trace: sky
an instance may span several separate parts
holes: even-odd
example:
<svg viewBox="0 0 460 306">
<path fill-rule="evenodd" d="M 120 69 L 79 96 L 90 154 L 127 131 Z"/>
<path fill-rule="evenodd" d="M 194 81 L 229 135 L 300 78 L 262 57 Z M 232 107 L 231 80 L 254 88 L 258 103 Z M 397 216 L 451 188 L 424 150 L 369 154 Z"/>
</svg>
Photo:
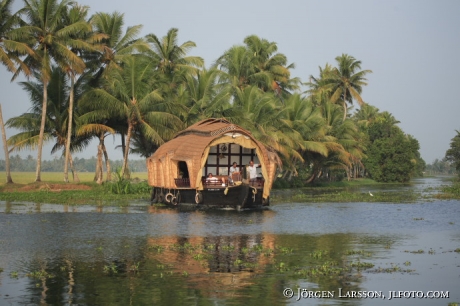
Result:
<svg viewBox="0 0 460 306">
<path fill-rule="evenodd" d="M 307 82 L 310 76 L 319 76 L 319 67 L 324 67 L 328 63 L 336 67 L 335 57 L 347 54 L 362 62 L 361 70 L 373 70 L 367 77 L 368 85 L 363 88 L 362 97 L 365 102 L 391 114 L 399 121 L 399 128 L 419 141 L 421 155 L 427 164 L 443 158 L 452 138 L 460 131 L 460 104 L 457 90 L 460 86 L 460 0 L 348 0 L 290 0 L 286 1 L 260 0 L 244 0 L 223 1 L 209 0 L 187 1 L 172 0 L 166 1 L 146 1 L 78 0 L 79 4 L 89 6 L 91 14 L 98 12 L 110 13 L 117 11 L 124 14 L 126 26 L 143 25 L 142 36 L 152 33 L 159 37 L 164 37 L 169 29 L 178 28 L 178 44 L 193 40 L 197 46 L 188 55 L 203 57 L 207 68 L 229 48 L 235 45 L 242 45 L 245 37 L 252 35 L 277 43 L 278 51 L 286 55 L 289 63 L 296 64 L 291 75 Z M 21 89 L 17 81 L 11 83 L 11 73 L 0 66 L 0 102 L 2 106 L 4 121 L 28 111 L 30 104 L 28 97 Z M 106 139 L 110 159 L 122 159 L 121 150 L 114 147 L 121 144 L 120 137 Z M 73 156 L 88 158 L 96 155 L 97 149 L 95 141 L 84 151 Z M 43 159 L 52 159 L 58 155 L 50 155 L 51 145 L 43 149 Z M 13 5 L 13 12 L 23 6 L 22 1 L 16 0 Z M 22 156 L 32 155 L 36 158 L 36 151 L 23 151 Z M 7 130 L 8 137 L 18 132 L 14 130 Z M 3 147 L 0 151 L 0 159 L 4 158 Z M 141 158 L 133 154 L 132 158 Z"/>
</svg>

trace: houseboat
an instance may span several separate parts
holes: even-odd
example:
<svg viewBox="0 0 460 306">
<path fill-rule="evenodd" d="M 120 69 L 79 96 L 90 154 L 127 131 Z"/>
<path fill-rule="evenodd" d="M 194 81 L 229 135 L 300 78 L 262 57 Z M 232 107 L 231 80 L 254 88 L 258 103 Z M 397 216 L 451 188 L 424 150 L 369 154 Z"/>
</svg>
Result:
<svg viewBox="0 0 460 306">
<path fill-rule="evenodd" d="M 172 205 L 191 204 L 203 207 L 207 206 L 240 209 L 265 207 L 269 205 L 270 192 L 280 160 L 277 154 L 269 150 L 248 131 L 224 119 L 207 119 L 197 123 L 178 133 L 173 139 L 159 147 L 153 155 L 147 159 L 148 179 L 149 184 L 152 188 L 151 203 L 164 203 Z M 256 168 L 256 175 L 250 173 L 249 166 L 252 162 Z M 239 171 L 231 173 L 230 169 L 235 162 Z"/>
</svg>

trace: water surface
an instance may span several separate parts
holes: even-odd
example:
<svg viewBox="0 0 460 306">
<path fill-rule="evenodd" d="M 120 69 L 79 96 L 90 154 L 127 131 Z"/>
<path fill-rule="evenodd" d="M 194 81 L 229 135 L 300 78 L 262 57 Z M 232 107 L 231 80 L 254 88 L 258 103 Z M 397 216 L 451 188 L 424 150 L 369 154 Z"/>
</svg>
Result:
<svg viewBox="0 0 460 306">
<path fill-rule="evenodd" d="M 183 211 L 154 207 L 137 202 L 128 207 L 105 207 L 54 205 L 27 203 L 0 203 L 0 287 L 0 305 L 282 305 L 447 305 L 452 302 L 460 302 L 460 201 L 426 201 L 414 203 L 278 203 L 263 211 Z M 433 291 L 449 298 L 390 298 L 390 291 L 413 292 L 418 295 Z M 399 188 L 422 190 L 445 183 L 440 180 L 423 179 Z M 349 296 L 359 293 L 372 293 L 373 298 L 358 298 Z M 295 295 L 290 299 L 282 295 L 289 287 Z"/>
</svg>

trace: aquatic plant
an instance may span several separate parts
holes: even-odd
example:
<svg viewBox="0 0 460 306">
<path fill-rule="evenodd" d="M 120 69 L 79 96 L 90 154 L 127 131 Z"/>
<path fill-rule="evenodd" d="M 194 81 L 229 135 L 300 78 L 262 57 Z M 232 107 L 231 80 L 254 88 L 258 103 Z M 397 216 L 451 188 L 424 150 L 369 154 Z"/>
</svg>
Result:
<svg viewBox="0 0 460 306">
<path fill-rule="evenodd" d="M 47 278 L 51 278 L 55 277 L 54 275 L 49 273 L 46 271 L 42 269 L 43 270 L 35 271 L 31 272 L 26 274 L 27 277 L 40 279 Z"/>
</svg>

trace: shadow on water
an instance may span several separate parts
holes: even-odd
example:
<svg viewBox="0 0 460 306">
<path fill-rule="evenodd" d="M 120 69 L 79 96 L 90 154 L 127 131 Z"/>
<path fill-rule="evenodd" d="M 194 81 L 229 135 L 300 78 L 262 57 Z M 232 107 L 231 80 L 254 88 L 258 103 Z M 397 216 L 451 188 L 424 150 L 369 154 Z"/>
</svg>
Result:
<svg viewBox="0 0 460 306">
<path fill-rule="evenodd" d="M 458 291 L 460 246 L 460 201 L 435 201 L 411 204 L 357 203 L 278 203 L 267 210 L 242 212 L 207 210 L 182 211 L 134 203 L 128 207 L 101 207 L 31 204 L 16 205 L 0 203 L 0 271 L 0 305 L 30 304 L 37 305 L 211 305 L 276 305 L 289 304 L 312 305 L 442 305 L 460 301 L 460 295 Z M 392 291 L 411 291 L 426 293 L 430 291 L 448 292 L 449 298 L 426 299 L 418 298 L 389 299 Z M 365 293 L 370 296 L 365 299 L 355 297 Z M 289 298 L 283 296 L 291 292 L 293 296 Z"/>
</svg>

